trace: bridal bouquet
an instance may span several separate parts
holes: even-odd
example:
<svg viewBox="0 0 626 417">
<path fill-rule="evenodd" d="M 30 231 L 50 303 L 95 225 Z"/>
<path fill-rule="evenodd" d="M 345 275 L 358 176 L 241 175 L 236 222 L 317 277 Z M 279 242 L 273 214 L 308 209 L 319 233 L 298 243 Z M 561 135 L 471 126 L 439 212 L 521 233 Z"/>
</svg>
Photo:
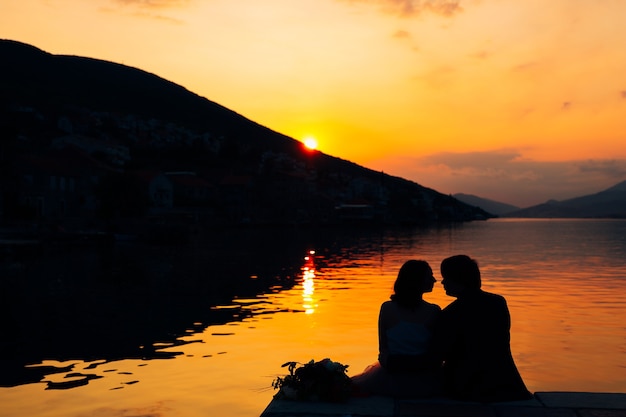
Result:
<svg viewBox="0 0 626 417">
<path fill-rule="evenodd" d="M 349 365 L 344 365 L 338 362 L 334 362 L 327 358 L 317 362 L 313 360 L 305 364 L 294 362 L 288 362 L 282 365 L 282 367 L 288 367 L 289 375 L 282 377 L 277 377 L 272 384 L 273 388 L 280 391 L 273 397 L 279 399 L 287 399 L 305 401 L 318 401 L 339 402 L 346 401 L 351 395 L 351 381 L 345 372 Z"/>
</svg>

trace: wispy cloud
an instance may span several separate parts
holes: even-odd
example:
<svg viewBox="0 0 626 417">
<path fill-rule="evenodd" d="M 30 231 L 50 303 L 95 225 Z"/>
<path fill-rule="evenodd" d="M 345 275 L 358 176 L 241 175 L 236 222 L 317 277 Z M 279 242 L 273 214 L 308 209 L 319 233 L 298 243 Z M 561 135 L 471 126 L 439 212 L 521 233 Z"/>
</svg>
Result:
<svg viewBox="0 0 626 417">
<path fill-rule="evenodd" d="M 447 17 L 453 16 L 463 11 L 461 4 L 461 0 L 338 0 L 353 3 L 357 3 L 379 5 L 385 10 L 403 16 L 416 16 L 425 13 L 431 13 Z"/>
<path fill-rule="evenodd" d="M 574 163 L 582 173 L 599 173 L 602 175 L 619 180 L 626 177 L 626 165 L 623 160 L 587 160 L 589 161 L 577 162 Z"/>
<path fill-rule="evenodd" d="M 108 13 L 117 13 L 128 14 L 136 17 L 156 20 L 168 23 L 181 24 L 184 22 L 179 19 L 163 13 L 172 10 L 188 7 L 193 0 L 109 0 L 112 6 L 99 9 Z"/>
<path fill-rule="evenodd" d="M 531 61 L 533 62 L 526 62 L 513 66 L 511 70 L 516 73 L 537 72 L 535 71 L 541 70 L 539 62 L 535 61 Z"/>
<path fill-rule="evenodd" d="M 462 153 L 444 152 L 417 158 L 405 157 L 397 157 L 376 161 L 373 168 L 383 170 L 388 173 L 410 179 L 423 185 L 444 193 L 463 193 L 472 194 L 524 207 L 539 204 L 551 199 L 563 200 L 601 191 L 626 179 L 626 160 L 584 160 L 562 162 L 529 160 L 522 157 L 522 153 L 516 150 L 498 150 L 489 152 L 474 152 Z"/>
<path fill-rule="evenodd" d="M 430 69 L 428 69 L 412 78 L 415 80 L 418 80 L 423 82 L 434 88 L 440 88 L 445 87 L 450 85 L 450 84 L 458 73 L 458 68 L 448 65 Z"/>
<path fill-rule="evenodd" d="M 398 31 L 394 32 L 392 36 L 394 39 L 404 43 L 410 46 L 411 50 L 415 52 L 419 52 L 419 48 L 414 41 L 411 33 L 405 30 L 396 30 Z"/>
<path fill-rule="evenodd" d="M 404 30 L 397 30 L 393 35 L 394 38 L 401 39 L 409 39 L 412 37 L 410 33 L 408 31 Z"/>
<path fill-rule="evenodd" d="M 114 3 L 131 6 L 136 6 L 142 8 L 155 9 L 174 8 L 183 6 L 187 6 L 191 0 L 112 0 Z"/>
<path fill-rule="evenodd" d="M 483 50 L 472 54 L 469 56 L 472 58 L 480 60 L 484 60 L 489 58 L 491 54 L 488 52 Z"/>
</svg>

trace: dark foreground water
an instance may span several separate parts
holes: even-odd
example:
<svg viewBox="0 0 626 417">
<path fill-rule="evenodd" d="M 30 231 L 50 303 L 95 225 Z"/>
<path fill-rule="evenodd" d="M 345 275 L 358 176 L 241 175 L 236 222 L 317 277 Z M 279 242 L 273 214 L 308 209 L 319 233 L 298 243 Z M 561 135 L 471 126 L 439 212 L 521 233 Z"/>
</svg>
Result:
<svg viewBox="0 0 626 417">
<path fill-rule="evenodd" d="M 152 246 L 124 243 L 101 247 L 60 245 L 2 263 L 2 339 L 0 365 L 0 417 L 50 416 L 89 417 L 258 416 L 274 395 L 271 380 L 285 371 L 280 365 L 289 360 L 304 362 L 327 357 L 349 365 L 349 374 L 356 374 L 377 358 L 376 320 L 380 303 L 388 298 L 399 266 L 409 258 L 426 259 L 437 273 L 440 260 L 453 254 L 466 253 L 478 260 L 483 273 L 483 288 L 506 296 L 512 313 L 512 348 L 517 364 L 530 390 L 626 391 L 626 220 L 533 220 L 501 219 L 438 228 L 407 230 L 305 230 L 216 232 L 182 245 Z M 450 301 L 438 283 L 428 299 L 445 307 Z"/>
</svg>

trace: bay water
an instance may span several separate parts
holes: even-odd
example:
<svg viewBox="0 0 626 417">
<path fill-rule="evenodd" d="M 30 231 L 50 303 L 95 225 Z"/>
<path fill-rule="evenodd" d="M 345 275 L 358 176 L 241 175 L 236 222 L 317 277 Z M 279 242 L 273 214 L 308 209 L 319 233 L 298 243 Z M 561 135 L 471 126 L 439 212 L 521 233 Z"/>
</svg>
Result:
<svg viewBox="0 0 626 417">
<path fill-rule="evenodd" d="M 0 389 L 0 417 L 154 417 L 259 416 L 275 394 L 271 382 L 288 371 L 280 366 L 287 361 L 305 362 L 327 358 L 349 365 L 348 374 L 355 375 L 377 359 L 377 320 L 379 305 L 389 298 L 398 269 L 409 258 L 429 261 L 438 282 L 426 299 L 444 307 L 452 301 L 440 286 L 439 264 L 444 257 L 462 253 L 477 259 L 483 276 L 483 289 L 505 296 L 512 314 L 511 345 L 518 368 L 530 391 L 626 392 L 626 221 L 585 219 L 497 219 L 427 228 L 383 229 L 359 228 L 227 231 L 185 246 L 144 248 L 116 245 L 115 256 L 90 253 L 88 249 L 74 248 L 71 253 L 52 253 L 49 260 L 34 260 L 11 279 L 31 281 L 47 300 L 59 293 L 58 286 L 45 286 L 33 276 L 57 273 L 66 298 L 51 307 L 57 314 L 53 320 L 33 313 L 22 325 L 18 340 L 29 353 L 29 370 L 45 369 L 39 377 L 4 384 Z M 128 287 L 145 289 L 123 296 L 106 294 L 121 305 L 106 306 L 107 316 L 120 311 L 119 330 L 102 328 L 103 319 L 90 308 L 102 300 L 101 285 L 88 285 L 105 271 L 107 277 L 122 275 L 131 265 L 132 274 L 144 277 L 139 284 L 122 283 L 115 287 L 119 293 Z M 115 356 L 100 354 L 134 336 L 121 329 L 133 314 L 143 314 L 153 328 L 144 334 L 138 355 L 131 349 L 120 349 Z M 108 339 L 96 342 L 107 348 L 94 350 L 81 339 L 97 339 L 99 334 Z M 72 314 L 57 311 L 73 304 Z M 38 327 L 57 326 L 51 334 Z M 24 315 L 37 306 L 24 307 Z M 143 299 L 134 303 L 132 294 Z M 145 304 L 149 292 L 152 304 Z"/>
</svg>

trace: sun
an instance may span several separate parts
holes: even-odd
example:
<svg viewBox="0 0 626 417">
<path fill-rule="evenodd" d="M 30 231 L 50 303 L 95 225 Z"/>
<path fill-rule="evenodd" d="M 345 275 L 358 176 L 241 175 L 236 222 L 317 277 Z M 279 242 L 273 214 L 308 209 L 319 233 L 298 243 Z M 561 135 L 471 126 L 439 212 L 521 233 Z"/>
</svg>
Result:
<svg viewBox="0 0 626 417">
<path fill-rule="evenodd" d="M 313 150 L 317 148 L 318 144 L 317 140 L 313 137 L 311 136 L 305 137 L 303 142 L 305 146 L 309 149 Z"/>
</svg>

